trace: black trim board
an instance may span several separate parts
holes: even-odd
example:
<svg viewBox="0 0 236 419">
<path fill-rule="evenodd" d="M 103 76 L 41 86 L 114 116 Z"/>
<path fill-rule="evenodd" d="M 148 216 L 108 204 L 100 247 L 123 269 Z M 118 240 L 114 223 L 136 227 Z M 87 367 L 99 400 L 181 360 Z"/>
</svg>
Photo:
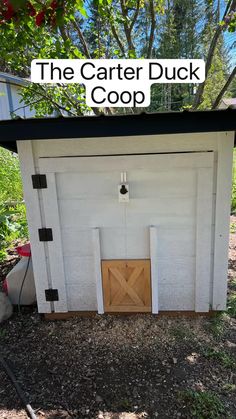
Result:
<svg viewBox="0 0 236 419">
<path fill-rule="evenodd" d="M 72 118 L 68 118 L 20 119 L 5 121 L 0 121 L 0 145 L 13 151 L 17 151 L 16 144 L 16 140 L 38 140 L 76 138 L 107 137 L 117 137 L 121 136 L 166 134 L 210 132 L 236 131 L 236 109 L 229 108 L 225 110 L 169 112 L 151 114 L 141 113 L 143 114 L 103 116 L 88 116 Z"/>
</svg>

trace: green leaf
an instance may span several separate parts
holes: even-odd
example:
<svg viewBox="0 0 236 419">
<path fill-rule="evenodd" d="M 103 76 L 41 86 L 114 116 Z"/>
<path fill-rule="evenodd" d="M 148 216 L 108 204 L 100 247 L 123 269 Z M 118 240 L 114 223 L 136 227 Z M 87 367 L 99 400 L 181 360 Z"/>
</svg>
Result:
<svg viewBox="0 0 236 419">
<path fill-rule="evenodd" d="M 83 58 L 83 56 L 81 52 L 76 48 L 73 50 L 74 55 L 78 58 Z"/>
<path fill-rule="evenodd" d="M 129 50 L 129 54 L 128 52 L 129 58 L 134 59 L 136 58 L 136 54 L 135 50 Z"/>
<path fill-rule="evenodd" d="M 76 0 L 76 4 L 77 8 L 81 14 L 83 16 L 87 18 L 88 16 L 86 11 L 84 7 L 84 3 L 83 0 Z"/>
</svg>

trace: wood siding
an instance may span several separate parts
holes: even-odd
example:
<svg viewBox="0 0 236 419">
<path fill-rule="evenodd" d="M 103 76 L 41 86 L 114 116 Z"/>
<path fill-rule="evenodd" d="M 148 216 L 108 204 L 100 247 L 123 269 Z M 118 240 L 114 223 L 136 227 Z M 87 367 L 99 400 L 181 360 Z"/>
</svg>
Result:
<svg viewBox="0 0 236 419">
<path fill-rule="evenodd" d="M 226 274 L 228 229 L 230 201 L 229 197 L 231 164 L 233 141 L 233 133 L 201 133 L 203 134 L 165 135 L 142 137 L 67 140 L 49 141 L 36 141 L 32 142 L 35 172 L 52 173 L 55 178 L 55 186 L 58 202 L 58 219 L 61 238 L 63 261 L 65 294 L 67 299 L 67 310 L 92 311 L 98 308 L 96 277 L 97 264 L 94 264 L 94 246 L 93 229 L 98 227 L 100 232 L 100 250 L 102 259 L 133 259 L 156 258 L 157 262 L 154 271 L 158 281 L 157 306 L 159 310 L 185 310 L 208 311 L 213 305 L 213 294 L 216 302 L 213 309 L 221 309 L 225 303 L 225 296 L 218 290 L 226 289 Z M 120 174 L 122 170 L 127 172 L 130 189 L 130 202 L 126 204 L 118 204 L 117 185 L 120 181 Z M 146 153 L 174 153 L 143 156 L 131 156 L 87 157 L 88 155 Z M 48 256 L 48 281 L 51 281 L 51 265 L 56 263 L 56 256 L 50 256 L 47 250 L 49 246 L 45 244 L 46 260 Z M 42 219 L 45 223 L 45 211 L 43 194 L 39 192 L 38 196 Z M 150 242 L 150 225 L 155 228 L 155 235 Z M 33 248 L 35 239 L 32 225 L 30 229 Z M 227 202 L 220 204 L 221 198 L 227 192 Z M 221 286 L 216 264 L 223 276 Z M 153 241 L 155 253 L 151 255 L 150 245 Z M 228 166 L 226 177 L 221 168 Z M 215 220 L 220 229 L 215 234 Z M 24 178 L 25 189 L 30 187 Z M 223 243 L 221 237 L 221 231 L 225 233 Z M 217 248 L 217 261 L 214 255 Z M 42 303 L 40 311 L 46 306 Z M 25 153 L 23 145 L 21 155 Z M 222 152 L 225 145 L 227 152 Z M 23 156 L 25 163 L 27 158 Z"/>
</svg>

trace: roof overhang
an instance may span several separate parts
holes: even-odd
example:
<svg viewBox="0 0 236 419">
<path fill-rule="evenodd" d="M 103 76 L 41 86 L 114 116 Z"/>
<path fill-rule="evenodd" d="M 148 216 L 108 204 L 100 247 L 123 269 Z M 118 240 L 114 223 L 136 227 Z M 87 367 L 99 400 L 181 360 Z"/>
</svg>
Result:
<svg viewBox="0 0 236 419">
<path fill-rule="evenodd" d="M 128 115 L 100 116 L 87 116 L 72 118 L 16 119 L 17 120 L 0 121 L 0 145 L 13 151 L 17 151 L 16 145 L 16 141 L 25 140 L 37 140 L 82 138 L 132 136 L 188 133 L 236 131 L 236 109 L 228 109 L 224 110 L 202 111 L 193 111 L 154 113 L 150 114 L 146 113 Z"/>
<path fill-rule="evenodd" d="M 0 72 L 0 79 L 4 79 L 6 82 L 6 83 L 17 86 L 21 87 L 23 86 L 27 86 L 29 84 L 29 80 L 16 76 L 12 75 L 8 73 L 2 72 Z"/>
</svg>

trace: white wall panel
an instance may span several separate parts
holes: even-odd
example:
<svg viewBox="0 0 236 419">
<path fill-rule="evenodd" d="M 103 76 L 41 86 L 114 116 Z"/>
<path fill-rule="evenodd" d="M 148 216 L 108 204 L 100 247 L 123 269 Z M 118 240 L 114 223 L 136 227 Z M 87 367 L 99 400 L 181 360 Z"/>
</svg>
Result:
<svg viewBox="0 0 236 419">
<path fill-rule="evenodd" d="M 97 305 L 96 292 L 96 283 L 93 260 L 94 250 L 91 230 L 95 227 L 99 228 L 101 255 L 101 259 L 135 259 L 150 258 L 150 242 L 149 229 L 152 224 L 157 229 L 157 265 L 159 289 L 159 310 L 195 310 L 196 244 L 196 228 L 202 228 L 196 225 L 198 182 L 198 170 L 202 170 L 206 177 L 202 182 L 203 187 L 213 167 L 213 153 L 204 153 L 180 154 L 100 157 L 39 159 L 41 173 L 55 173 L 58 198 L 58 208 L 61 227 L 62 243 L 68 298 L 68 307 L 72 310 L 96 310 Z M 128 203 L 119 203 L 117 186 L 120 182 L 120 171 L 126 171 L 130 190 L 130 199 Z M 207 189 L 208 207 L 204 206 L 204 199 L 198 204 L 207 210 L 208 222 L 204 227 L 204 233 L 208 240 L 211 235 L 213 190 Z M 209 271 L 205 278 L 209 290 L 211 277 Z M 211 250 L 207 257 L 211 262 Z M 79 298 L 76 304 L 76 291 Z M 197 222 L 202 223 L 202 216 Z M 152 253 L 152 261 L 156 256 Z"/>
<path fill-rule="evenodd" d="M 192 133 L 169 135 L 171 134 L 161 135 L 120 137 L 92 138 L 63 139 L 54 140 L 38 140 L 33 142 L 35 157 L 37 159 L 41 157 L 79 156 L 84 155 L 105 155 L 135 153 L 146 153 L 200 151 L 209 150 L 217 150 L 218 146 L 217 141 L 218 133 L 213 132 L 211 133 Z"/>
</svg>

